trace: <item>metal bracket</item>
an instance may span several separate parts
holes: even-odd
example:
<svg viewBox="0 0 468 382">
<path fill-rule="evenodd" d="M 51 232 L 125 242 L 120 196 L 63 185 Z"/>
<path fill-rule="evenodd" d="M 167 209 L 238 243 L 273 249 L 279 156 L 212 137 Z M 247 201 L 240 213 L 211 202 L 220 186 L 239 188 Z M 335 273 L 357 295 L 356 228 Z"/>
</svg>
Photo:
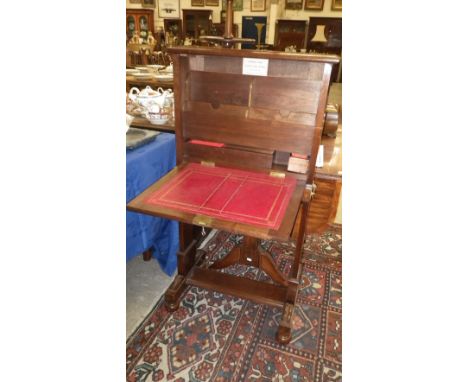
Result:
<svg viewBox="0 0 468 382">
<path fill-rule="evenodd" d="M 276 171 L 272 171 L 268 174 L 271 176 L 277 178 L 285 178 L 285 173 L 280 172 Z"/>
<path fill-rule="evenodd" d="M 207 216 L 201 216 L 197 215 L 193 218 L 192 223 L 192 224 L 202 226 L 206 226 L 210 227 L 213 219 Z"/>
<path fill-rule="evenodd" d="M 315 194 L 316 187 L 317 187 L 315 183 L 311 184 L 307 184 L 305 187 L 303 196 L 303 200 L 304 202 L 308 202 L 312 199 Z"/>
<path fill-rule="evenodd" d="M 201 164 L 202 166 L 213 167 L 215 167 L 215 162 L 211 161 L 203 161 L 202 159 Z"/>
</svg>

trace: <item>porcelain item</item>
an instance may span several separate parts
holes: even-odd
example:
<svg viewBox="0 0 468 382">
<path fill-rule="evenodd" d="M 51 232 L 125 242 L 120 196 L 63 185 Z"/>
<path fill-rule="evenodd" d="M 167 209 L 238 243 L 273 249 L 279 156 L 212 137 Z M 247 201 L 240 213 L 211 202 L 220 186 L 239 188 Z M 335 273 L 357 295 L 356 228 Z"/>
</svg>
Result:
<svg viewBox="0 0 468 382">
<path fill-rule="evenodd" d="M 132 74 L 133 77 L 138 78 L 151 78 L 153 75 L 151 73 L 147 72 L 148 73 L 144 73 L 138 72 L 140 73 L 136 73 Z"/>
<path fill-rule="evenodd" d="M 152 124 L 159 125 L 164 124 L 168 121 L 169 117 L 169 115 L 167 111 L 168 109 L 164 107 L 160 107 L 158 104 L 154 103 L 150 103 L 146 109 L 145 114 L 146 119 Z"/>
<path fill-rule="evenodd" d="M 171 74 L 157 74 L 154 76 L 157 80 L 162 81 L 172 81 L 173 79 L 173 75 Z"/>
<path fill-rule="evenodd" d="M 147 72 L 151 69 L 147 66 L 136 66 L 136 70 L 137 70 L 141 72 Z"/>
<path fill-rule="evenodd" d="M 134 117 L 128 114 L 126 114 L 126 131 L 127 133 L 129 129 L 131 124 L 134 119 Z"/>
<path fill-rule="evenodd" d="M 166 66 L 162 65 L 147 65 L 147 69 L 148 68 L 154 71 L 154 70 L 158 71 L 164 68 Z"/>
<path fill-rule="evenodd" d="M 145 108 L 151 103 L 157 103 L 160 107 L 164 106 L 164 103 L 166 96 L 162 88 L 158 88 L 157 90 L 153 90 L 149 85 L 146 88 L 140 91 L 139 89 L 135 87 L 131 88 L 128 96 L 132 101 L 141 106 Z"/>
</svg>

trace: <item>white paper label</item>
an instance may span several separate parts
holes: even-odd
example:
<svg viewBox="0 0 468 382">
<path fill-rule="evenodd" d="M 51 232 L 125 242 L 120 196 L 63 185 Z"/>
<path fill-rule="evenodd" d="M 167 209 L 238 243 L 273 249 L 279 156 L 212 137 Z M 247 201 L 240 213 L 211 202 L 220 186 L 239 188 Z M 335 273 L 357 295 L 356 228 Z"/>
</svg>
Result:
<svg viewBox="0 0 468 382">
<path fill-rule="evenodd" d="M 243 58 L 243 75 L 248 75 L 267 76 L 268 72 L 268 66 L 269 60 L 267 59 L 244 58 Z"/>
<path fill-rule="evenodd" d="M 316 163 L 316 167 L 320 167 L 319 168 L 323 167 L 324 163 L 324 149 L 323 145 L 320 145 L 317 157 Z"/>
</svg>

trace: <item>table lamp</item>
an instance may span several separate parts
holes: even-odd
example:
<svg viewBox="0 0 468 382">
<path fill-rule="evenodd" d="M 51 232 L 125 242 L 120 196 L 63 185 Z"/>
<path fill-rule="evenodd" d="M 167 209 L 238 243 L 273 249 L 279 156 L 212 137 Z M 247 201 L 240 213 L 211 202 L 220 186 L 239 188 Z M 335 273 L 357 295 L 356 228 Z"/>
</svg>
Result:
<svg viewBox="0 0 468 382">
<path fill-rule="evenodd" d="M 327 39 L 325 35 L 325 25 L 317 25 L 315 34 L 311 40 L 311 42 L 327 42 Z"/>
</svg>

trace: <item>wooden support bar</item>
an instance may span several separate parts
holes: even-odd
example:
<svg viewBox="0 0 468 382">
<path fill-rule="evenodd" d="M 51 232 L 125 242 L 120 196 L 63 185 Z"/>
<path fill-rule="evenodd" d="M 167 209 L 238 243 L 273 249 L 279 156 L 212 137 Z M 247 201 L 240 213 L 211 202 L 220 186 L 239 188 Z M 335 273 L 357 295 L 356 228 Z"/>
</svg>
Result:
<svg viewBox="0 0 468 382">
<path fill-rule="evenodd" d="M 286 297 L 287 288 L 282 286 L 267 283 L 239 277 L 209 269 L 203 269 L 198 267 L 194 267 L 187 277 L 186 282 L 187 284 L 213 290 L 230 295 L 251 300 L 258 303 L 266 304 L 282 308 Z"/>
</svg>

